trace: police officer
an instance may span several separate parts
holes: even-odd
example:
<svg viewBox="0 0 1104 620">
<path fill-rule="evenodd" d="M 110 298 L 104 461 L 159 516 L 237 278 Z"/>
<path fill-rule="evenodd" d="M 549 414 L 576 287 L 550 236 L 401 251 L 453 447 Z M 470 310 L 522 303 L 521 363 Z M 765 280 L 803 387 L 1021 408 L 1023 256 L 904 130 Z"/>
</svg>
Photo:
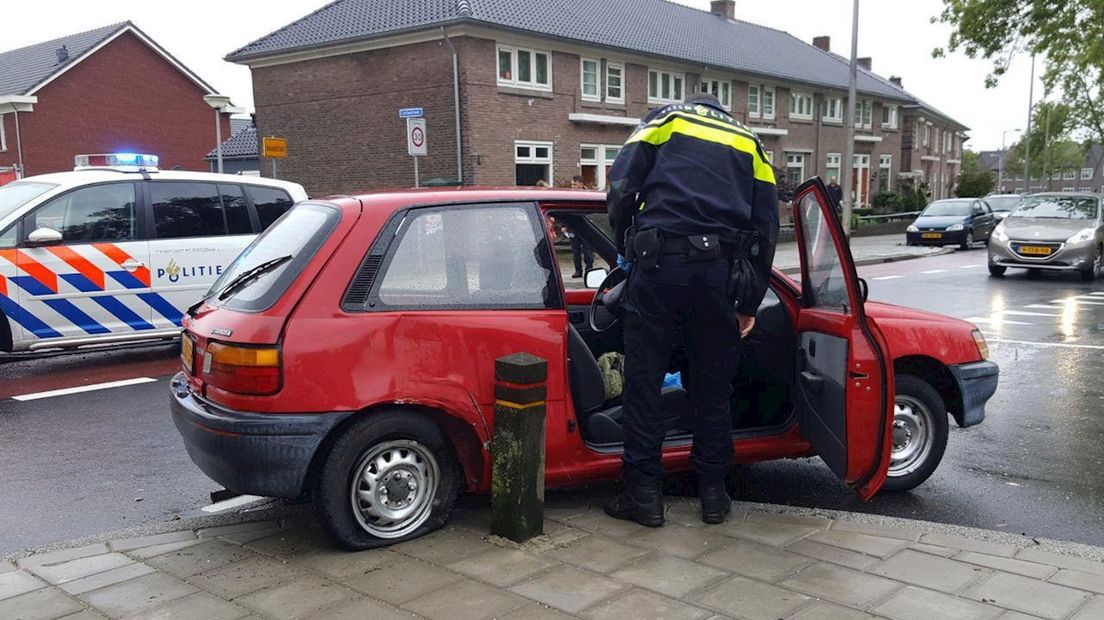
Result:
<svg viewBox="0 0 1104 620">
<path fill-rule="evenodd" d="M 778 233 L 778 204 L 774 173 L 755 134 L 726 113 L 715 96 L 699 92 L 681 104 L 668 105 L 649 114 L 627 141 L 609 172 L 608 212 L 619 250 L 618 264 L 629 272 L 625 298 L 624 487 L 604 508 L 609 515 L 654 527 L 663 525 L 661 448 L 666 432 L 660 389 L 675 346 L 684 343 L 690 361 L 683 380 L 696 411 L 691 460 L 698 473 L 703 522 L 721 523 L 732 506 L 724 486 L 733 458 L 731 400 L 741 338 L 753 329 L 756 311 L 765 294 Z"/>
</svg>

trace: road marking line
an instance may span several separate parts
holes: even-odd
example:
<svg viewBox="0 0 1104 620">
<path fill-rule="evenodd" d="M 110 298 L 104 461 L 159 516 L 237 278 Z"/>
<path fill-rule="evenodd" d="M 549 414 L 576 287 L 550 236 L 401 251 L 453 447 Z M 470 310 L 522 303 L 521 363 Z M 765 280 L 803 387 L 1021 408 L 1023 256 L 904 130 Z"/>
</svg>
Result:
<svg viewBox="0 0 1104 620">
<path fill-rule="evenodd" d="M 921 273 L 926 275 L 942 273 L 948 271 L 945 269 L 932 269 L 934 270 L 929 270 L 921 272 Z"/>
<path fill-rule="evenodd" d="M 1012 310 L 1005 310 L 1001 311 L 1003 315 L 1026 316 L 1051 317 L 1061 317 L 1061 314 L 1047 313 L 1031 312 Z"/>
<path fill-rule="evenodd" d="M 74 394 L 140 384 L 155 382 L 155 379 L 146 377 L 101 383 L 82 386 L 14 396 L 11 399 L 18 401 L 29 401 L 47 398 Z"/>
<path fill-rule="evenodd" d="M 1104 296 L 1104 291 L 1095 291 L 1090 293 L 1092 295 L 1100 296 Z"/>
<path fill-rule="evenodd" d="M 995 323 L 1007 325 L 1035 325 L 1032 323 L 1024 322 L 991 318 L 983 317 L 968 317 L 963 320 L 974 323 Z"/>
<path fill-rule="evenodd" d="M 1066 299 L 1062 299 L 1054 300 L 1048 303 L 1057 303 L 1061 304 L 1072 303 L 1088 305 L 1104 305 L 1104 301 L 1099 301 L 1101 302 L 1083 300 L 1076 298 L 1070 298 Z"/>
<path fill-rule="evenodd" d="M 964 265 L 957 267 L 960 269 L 967 269 L 980 267 L 984 265 L 985 264 L 974 264 L 970 265 Z"/>
<path fill-rule="evenodd" d="M 1064 306 L 1058 306 L 1043 304 L 1031 304 L 1024 306 L 1025 308 L 1034 309 L 1065 310 Z"/>
<path fill-rule="evenodd" d="M 1097 350 L 1104 350 L 1104 345 L 1090 345 L 1067 343 L 1051 343 L 1030 341 L 1012 340 L 996 338 L 991 341 L 995 342 L 999 342 L 1012 344 L 1016 344 L 1045 347 L 1068 348 L 1088 349 Z"/>
<path fill-rule="evenodd" d="M 897 275 L 891 275 L 889 276 L 884 276 L 872 278 L 872 280 L 877 281 L 882 281 L 902 278 L 905 276 Z"/>
<path fill-rule="evenodd" d="M 222 512 L 236 508 L 265 499 L 264 497 L 252 495 L 242 495 L 222 501 L 214 503 L 210 505 L 202 507 L 201 511 L 208 513 L 213 513 Z"/>
</svg>

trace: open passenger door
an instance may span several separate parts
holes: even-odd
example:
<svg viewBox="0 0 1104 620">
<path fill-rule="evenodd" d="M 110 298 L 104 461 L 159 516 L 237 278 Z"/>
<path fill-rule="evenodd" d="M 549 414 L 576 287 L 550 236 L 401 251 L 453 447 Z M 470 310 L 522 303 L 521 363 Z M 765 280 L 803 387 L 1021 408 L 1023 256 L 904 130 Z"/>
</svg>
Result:
<svg viewBox="0 0 1104 620">
<path fill-rule="evenodd" d="M 802 305 L 797 319 L 798 353 L 794 401 L 802 434 L 834 473 L 855 488 L 862 500 L 869 500 L 881 487 L 887 476 L 890 455 L 893 409 L 893 378 L 885 341 L 873 320 L 864 315 L 864 297 L 849 248 L 833 204 L 819 179 L 812 179 L 799 186 L 793 199 L 794 219 L 801 263 Z"/>
</svg>

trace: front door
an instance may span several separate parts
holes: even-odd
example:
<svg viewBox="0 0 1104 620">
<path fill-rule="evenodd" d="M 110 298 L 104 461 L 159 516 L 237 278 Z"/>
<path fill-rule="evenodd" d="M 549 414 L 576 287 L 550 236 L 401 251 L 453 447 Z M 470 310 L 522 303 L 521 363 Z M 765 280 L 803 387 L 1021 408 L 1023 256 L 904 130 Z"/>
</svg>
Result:
<svg viewBox="0 0 1104 620">
<path fill-rule="evenodd" d="M 869 499 L 880 488 L 886 477 L 890 453 L 889 437 L 893 412 L 892 369 L 885 355 L 887 348 L 874 321 L 865 316 L 859 281 L 847 243 L 823 185 L 817 178 L 800 186 L 793 201 L 802 272 L 802 304 L 797 321 L 798 343 L 797 378 L 794 398 L 801 431 L 817 453 L 837 476 L 855 487 L 863 499 Z"/>
<path fill-rule="evenodd" d="M 865 207 L 869 202 L 869 184 L 870 162 L 870 155 L 866 154 L 855 154 L 853 157 L 853 168 L 852 172 L 853 178 L 853 194 L 855 198 L 852 206 L 859 207 Z"/>
</svg>

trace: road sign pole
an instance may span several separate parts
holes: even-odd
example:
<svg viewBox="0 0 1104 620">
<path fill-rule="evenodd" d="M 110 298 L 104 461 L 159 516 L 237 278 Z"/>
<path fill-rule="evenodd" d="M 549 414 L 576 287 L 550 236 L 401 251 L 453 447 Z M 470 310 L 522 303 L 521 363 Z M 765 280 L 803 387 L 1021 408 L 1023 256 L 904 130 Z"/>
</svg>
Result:
<svg viewBox="0 0 1104 620">
<path fill-rule="evenodd" d="M 414 165 L 414 188 L 420 188 L 419 170 L 418 157 L 413 155 Z"/>
<path fill-rule="evenodd" d="M 277 178 L 277 164 L 276 159 L 272 159 L 272 178 L 275 179 Z"/>
</svg>

